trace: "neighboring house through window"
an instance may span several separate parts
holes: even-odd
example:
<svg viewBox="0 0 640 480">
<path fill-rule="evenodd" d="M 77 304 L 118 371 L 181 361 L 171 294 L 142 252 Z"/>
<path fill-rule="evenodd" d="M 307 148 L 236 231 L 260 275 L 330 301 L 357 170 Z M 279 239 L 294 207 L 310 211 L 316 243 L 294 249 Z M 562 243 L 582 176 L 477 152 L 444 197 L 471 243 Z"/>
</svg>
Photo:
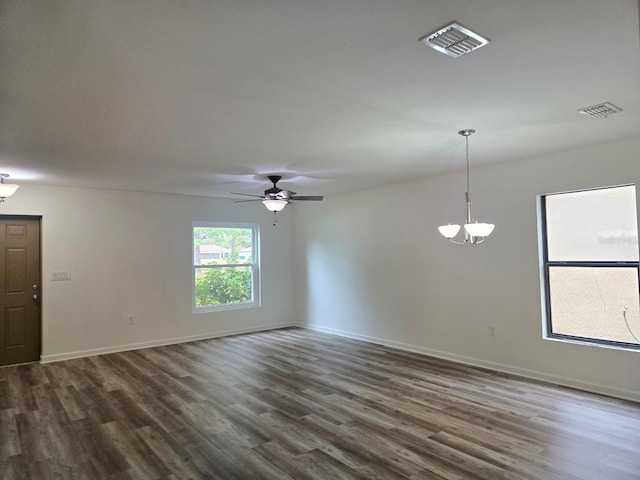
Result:
<svg viewBox="0 0 640 480">
<path fill-rule="evenodd" d="M 541 257 L 546 337 L 630 348 L 640 349 L 639 260 L 635 185 L 622 186 L 544 195 L 540 197 Z"/>
<path fill-rule="evenodd" d="M 192 234 L 194 286 L 193 303 L 194 312 L 202 312 L 259 306 L 259 235 L 258 226 L 254 224 L 238 224 L 193 222 Z"/>
</svg>

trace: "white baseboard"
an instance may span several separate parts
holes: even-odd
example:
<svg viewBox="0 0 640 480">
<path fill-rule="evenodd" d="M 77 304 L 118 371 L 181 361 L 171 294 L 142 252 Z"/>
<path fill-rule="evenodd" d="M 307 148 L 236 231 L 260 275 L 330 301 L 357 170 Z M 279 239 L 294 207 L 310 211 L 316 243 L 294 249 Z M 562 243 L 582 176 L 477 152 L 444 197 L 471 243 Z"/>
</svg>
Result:
<svg viewBox="0 0 640 480">
<path fill-rule="evenodd" d="M 640 403 L 640 392 L 632 390 L 614 388 L 609 386 L 579 381 L 569 378 L 557 376 L 542 372 L 515 367 L 508 365 L 456 354 L 403 343 L 390 341 L 385 339 L 329 328 L 317 325 L 306 325 L 302 328 L 316 331 L 391 347 L 401 350 L 425 355 L 467 365 L 515 375 L 580 390 L 609 396 Z"/>
<path fill-rule="evenodd" d="M 289 327 L 299 327 L 300 325 L 288 324 L 276 324 L 250 328 L 208 333 L 195 335 L 162 339 L 100 348 L 61 353 L 41 356 L 40 363 L 48 363 L 92 356 L 140 349 L 161 346 L 190 342 L 195 341 L 257 332 Z"/>
</svg>

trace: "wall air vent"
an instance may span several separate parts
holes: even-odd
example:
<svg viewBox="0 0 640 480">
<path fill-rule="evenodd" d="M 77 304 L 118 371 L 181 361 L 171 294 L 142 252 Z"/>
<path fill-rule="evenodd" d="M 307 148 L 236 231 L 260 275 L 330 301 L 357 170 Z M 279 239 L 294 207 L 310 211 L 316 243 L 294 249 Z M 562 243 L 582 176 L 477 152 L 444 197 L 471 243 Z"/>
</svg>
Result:
<svg viewBox="0 0 640 480">
<path fill-rule="evenodd" d="M 578 113 L 584 114 L 598 119 L 604 119 L 614 114 L 622 111 L 622 109 L 616 106 L 609 102 L 604 103 L 588 107 L 578 110 Z"/>
<path fill-rule="evenodd" d="M 489 40 L 469 30 L 454 22 L 441 28 L 434 32 L 419 39 L 420 42 L 431 47 L 444 54 L 453 57 L 460 57 L 483 46 L 488 44 Z"/>
</svg>

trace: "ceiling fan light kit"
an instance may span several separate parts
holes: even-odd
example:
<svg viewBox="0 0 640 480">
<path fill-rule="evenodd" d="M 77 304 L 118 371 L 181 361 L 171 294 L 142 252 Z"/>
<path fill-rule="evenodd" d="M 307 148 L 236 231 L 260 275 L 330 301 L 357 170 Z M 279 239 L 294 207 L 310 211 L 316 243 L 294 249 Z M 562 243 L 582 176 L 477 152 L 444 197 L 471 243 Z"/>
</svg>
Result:
<svg viewBox="0 0 640 480">
<path fill-rule="evenodd" d="M 232 194 L 252 197 L 256 197 L 251 200 L 238 200 L 236 203 L 242 202 L 261 201 L 266 209 L 274 213 L 274 227 L 277 222 L 276 213 L 282 211 L 287 204 L 299 201 L 322 201 L 324 196 L 302 196 L 296 195 L 296 192 L 282 189 L 277 186 L 282 177 L 278 175 L 270 175 L 266 177 L 274 186 L 265 190 L 263 195 L 258 195 L 242 193 L 232 192 Z"/>
<path fill-rule="evenodd" d="M 9 174 L 4 173 L 0 173 L 0 202 L 4 202 L 6 198 L 10 197 L 16 192 L 20 185 L 14 184 L 8 184 L 4 183 L 4 179 L 9 177 Z"/>
<path fill-rule="evenodd" d="M 458 244 L 477 244 L 482 243 L 493 231 L 496 225 L 487 223 L 474 221 L 472 220 L 471 205 L 469 171 L 469 142 L 468 137 L 476 132 L 472 129 L 466 129 L 458 132 L 461 136 L 465 137 L 466 149 L 466 173 L 467 189 L 465 194 L 466 202 L 466 222 L 464 225 L 464 237 L 462 241 L 455 240 L 456 235 L 460 232 L 461 228 L 460 224 L 450 224 L 439 226 L 438 229 L 441 235 L 453 243 Z"/>
<path fill-rule="evenodd" d="M 278 212 L 283 210 L 288 203 L 288 201 L 283 199 L 275 199 L 267 198 L 262 201 L 263 205 L 271 212 Z"/>
</svg>

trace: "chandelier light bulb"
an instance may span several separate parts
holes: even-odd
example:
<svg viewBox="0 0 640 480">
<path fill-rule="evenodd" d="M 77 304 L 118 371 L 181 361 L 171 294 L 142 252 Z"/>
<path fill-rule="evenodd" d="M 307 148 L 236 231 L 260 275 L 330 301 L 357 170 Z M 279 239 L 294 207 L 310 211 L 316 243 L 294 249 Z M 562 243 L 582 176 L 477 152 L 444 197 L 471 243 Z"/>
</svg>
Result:
<svg viewBox="0 0 640 480">
<path fill-rule="evenodd" d="M 4 202 L 5 198 L 12 196 L 16 192 L 20 185 L 14 184 L 7 184 L 3 182 L 5 178 L 9 177 L 9 175 L 4 173 L 0 173 L 0 202 Z"/>
<path fill-rule="evenodd" d="M 474 237 L 486 237 L 490 235 L 493 231 L 495 227 L 495 224 L 482 223 L 474 222 L 476 223 L 466 224 L 464 226 L 465 231 L 470 235 Z"/>
<path fill-rule="evenodd" d="M 460 230 L 461 226 L 456 224 L 452 225 L 453 224 L 449 224 L 447 225 L 439 226 L 438 229 L 439 231 L 445 238 L 450 239 L 456 236 Z"/>
</svg>

